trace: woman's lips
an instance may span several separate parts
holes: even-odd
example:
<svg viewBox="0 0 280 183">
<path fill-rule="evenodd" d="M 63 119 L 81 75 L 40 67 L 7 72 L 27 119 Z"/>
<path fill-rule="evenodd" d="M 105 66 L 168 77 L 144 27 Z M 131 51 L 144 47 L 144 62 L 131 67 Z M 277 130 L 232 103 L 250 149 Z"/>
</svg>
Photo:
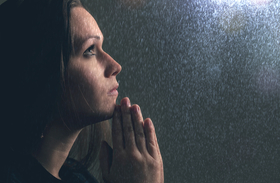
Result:
<svg viewBox="0 0 280 183">
<path fill-rule="evenodd" d="M 117 89 L 119 85 L 116 85 L 113 89 L 108 92 L 108 95 L 115 96 L 119 95 L 118 94 L 118 93 Z"/>
<path fill-rule="evenodd" d="M 108 94 L 108 95 L 117 96 L 118 95 L 118 91 L 115 89 L 113 90 L 111 90 Z"/>
</svg>

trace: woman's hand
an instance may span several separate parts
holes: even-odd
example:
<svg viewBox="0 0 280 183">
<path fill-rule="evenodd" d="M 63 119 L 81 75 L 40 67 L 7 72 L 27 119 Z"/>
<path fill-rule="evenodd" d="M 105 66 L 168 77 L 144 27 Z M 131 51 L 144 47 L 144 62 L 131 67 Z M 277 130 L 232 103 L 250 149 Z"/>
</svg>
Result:
<svg viewBox="0 0 280 183">
<path fill-rule="evenodd" d="M 113 151 L 107 143 L 103 142 L 100 154 L 100 164 L 103 176 L 103 180 L 107 183 L 164 183 L 163 168 L 163 163 L 154 128 L 152 121 L 148 118 L 143 121 L 143 118 L 139 106 L 135 105 L 131 106 L 129 99 L 127 97 L 121 100 L 121 106 L 117 105 L 113 116 L 112 127 Z"/>
</svg>

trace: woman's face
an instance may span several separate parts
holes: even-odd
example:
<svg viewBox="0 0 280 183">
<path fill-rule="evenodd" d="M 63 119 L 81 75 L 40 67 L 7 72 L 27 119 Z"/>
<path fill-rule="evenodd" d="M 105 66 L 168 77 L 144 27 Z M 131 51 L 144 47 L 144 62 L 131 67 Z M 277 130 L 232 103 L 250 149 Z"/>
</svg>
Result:
<svg viewBox="0 0 280 183">
<path fill-rule="evenodd" d="M 111 118 L 114 110 L 118 93 L 117 91 L 118 83 L 116 79 L 117 74 L 121 71 L 121 66 L 112 58 L 108 54 L 102 50 L 103 36 L 94 18 L 82 7 L 76 7 L 71 10 L 71 21 L 70 19 L 73 42 L 73 52 L 70 57 L 67 72 L 66 82 L 70 92 L 66 95 L 67 105 L 71 106 L 71 112 L 78 114 L 80 118 L 90 118 L 90 123 L 94 123 Z"/>
</svg>

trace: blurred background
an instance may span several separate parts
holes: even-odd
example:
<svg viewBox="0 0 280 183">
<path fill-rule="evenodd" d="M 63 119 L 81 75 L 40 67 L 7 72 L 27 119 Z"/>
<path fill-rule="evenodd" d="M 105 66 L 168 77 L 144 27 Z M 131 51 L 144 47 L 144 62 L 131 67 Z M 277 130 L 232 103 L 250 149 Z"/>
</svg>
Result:
<svg viewBox="0 0 280 183">
<path fill-rule="evenodd" d="M 123 69 L 117 78 L 120 84 L 118 102 L 125 96 L 129 97 L 132 103 L 140 104 L 144 117 L 150 117 L 154 123 L 164 163 L 165 177 L 165 183 L 205 182 L 210 183 L 280 183 L 280 62 L 279 58 L 280 42 L 280 1 L 272 0 L 83 0 L 97 21 L 105 37 L 103 48 L 117 61 L 121 64 Z"/>
<path fill-rule="evenodd" d="M 280 0 L 82 0 L 86 5 L 97 21 L 105 37 L 103 49 L 121 64 L 123 69 L 116 79 L 120 82 L 118 104 L 120 99 L 127 96 L 132 102 L 140 105 L 144 117 L 150 117 L 154 123 L 164 163 L 165 183 L 244 183 L 280 183 L 280 57 Z"/>
</svg>

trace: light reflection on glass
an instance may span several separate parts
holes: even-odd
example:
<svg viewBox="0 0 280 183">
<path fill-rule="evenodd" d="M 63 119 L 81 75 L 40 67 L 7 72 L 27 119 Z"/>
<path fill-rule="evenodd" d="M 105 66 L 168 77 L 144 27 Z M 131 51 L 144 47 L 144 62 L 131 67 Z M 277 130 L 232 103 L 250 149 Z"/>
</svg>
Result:
<svg viewBox="0 0 280 183">
<path fill-rule="evenodd" d="M 250 0 L 251 3 L 255 5 L 261 6 L 266 5 L 272 2 L 272 0 Z"/>
<path fill-rule="evenodd" d="M 213 0 L 211 1 L 220 5 L 222 4 L 226 4 L 232 6 L 236 4 L 242 5 L 246 4 L 247 5 L 251 5 L 262 6 L 267 5 L 273 1 L 274 0 Z"/>
<path fill-rule="evenodd" d="M 238 32 L 245 27 L 246 23 L 246 19 L 244 14 L 242 10 L 238 10 L 234 8 L 228 8 L 221 14 L 219 23 L 223 30 L 228 33 L 234 33 Z"/>
</svg>

